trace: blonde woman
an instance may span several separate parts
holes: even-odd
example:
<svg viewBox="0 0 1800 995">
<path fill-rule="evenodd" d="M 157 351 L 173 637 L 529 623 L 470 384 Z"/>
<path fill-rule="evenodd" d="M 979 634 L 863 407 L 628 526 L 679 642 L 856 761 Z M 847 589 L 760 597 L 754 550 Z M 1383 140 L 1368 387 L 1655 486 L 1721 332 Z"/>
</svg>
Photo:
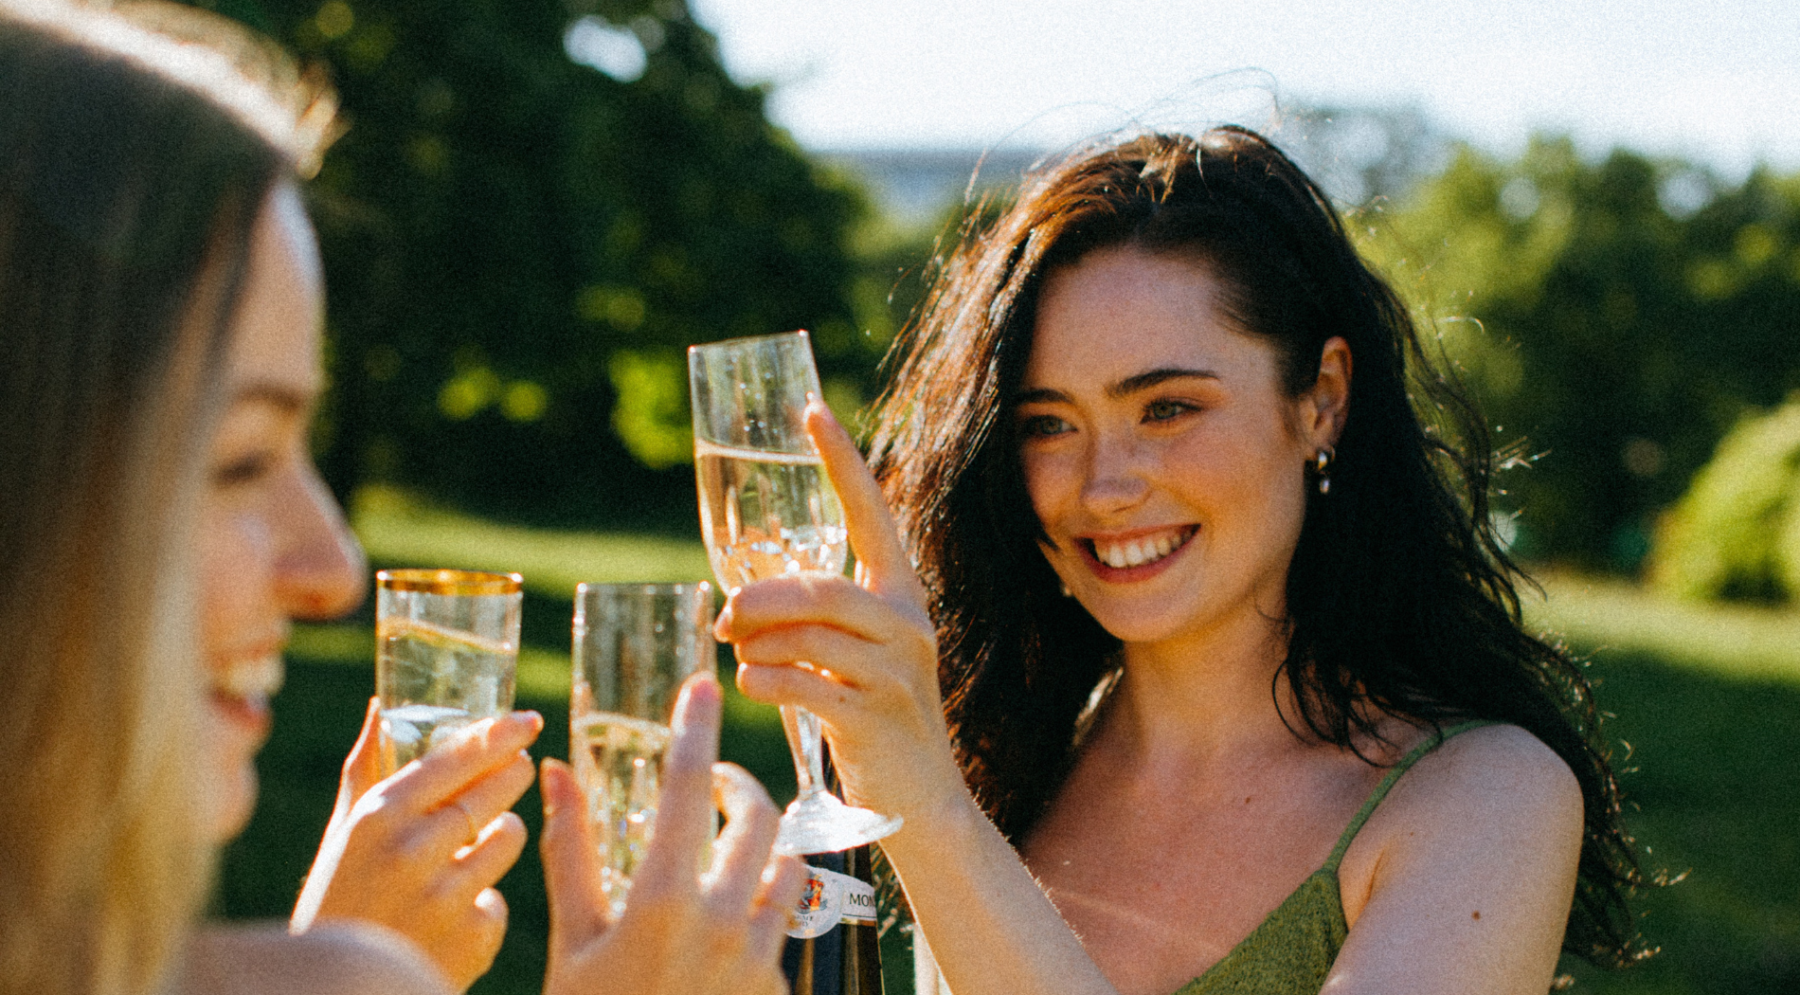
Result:
<svg viewBox="0 0 1800 995">
<path fill-rule="evenodd" d="M 334 825 L 295 927 L 200 927 L 197 922 L 217 846 L 241 829 L 255 798 L 255 768 L 290 619 L 337 614 L 361 598 L 363 561 L 307 457 L 306 423 L 322 385 L 318 354 L 322 309 L 317 252 L 296 185 L 329 115 L 294 88 L 252 82 L 240 68 L 259 46 L 190 11 L 137 5 L 123 15 L 72 7 L 0 5 L 0 422 L 0 659 L 16 718 L 0 730 L 0 993 L 452 991 L 486 970 L 504 927 L 504 905 L 490 888 L 523 847 L 523 827 L 506 811 L 532 778 L 524 749 L 540 724 L 529 712 L 480 726 L 455 749 L 373 786 L 359 783 Z M 778 990 L 775 952 L 801 873 L 793 861 L 768 862 L 776 815 L 766 796 L 740 770 L 712 767 L 720 705 L 717 685 L 701 681 L 684 698 L 659 841 L 633 910 L 614 924 L 601 915 L 585 827 L 567 769 L 547 764 L 545 858 L 554 914 L 549 992 Z M 695 876 L 716 778 L 731 818 L 708 876 Z"/>
</svg>

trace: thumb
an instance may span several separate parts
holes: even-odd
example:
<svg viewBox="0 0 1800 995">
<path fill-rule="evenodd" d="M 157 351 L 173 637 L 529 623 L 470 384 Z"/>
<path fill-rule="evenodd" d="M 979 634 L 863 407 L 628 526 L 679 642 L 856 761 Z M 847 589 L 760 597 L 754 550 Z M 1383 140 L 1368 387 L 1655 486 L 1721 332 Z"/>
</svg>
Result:
<svg viewBox="0 0 1800 995">
<path fill-rule="evenodd" d="M 382 746 L 379 730 L 379 700 L 372 697 L 366 710 L 364 723 L 357 739 L 344 763 L 340 788 L 340 800 L 346 807 L 351 806 L 381 779 L 380 755 Z"/>
<path fill-rule="evenodd" d="M 880 488 L 854 441 L 822 401 L 814 399 L 806 409 L 805 427 L 824 463 L 825 469 L 843 505 L 849 541 L 857 556 L 857 577 L 873 593 L 901 599 L 923 609 L 927 598 Z"/>
<path fill-rule="evenodd" d="M 540 852 L 550 910 L 552 946 L 581 944 L 605 931 L 608 925 L 596 852 L 585 810 L 586 801 L 568 765 L 547 757 L 542 763 L 539 785 L 544 807 L 544 823 L 540 840 Z"/>
</svg>

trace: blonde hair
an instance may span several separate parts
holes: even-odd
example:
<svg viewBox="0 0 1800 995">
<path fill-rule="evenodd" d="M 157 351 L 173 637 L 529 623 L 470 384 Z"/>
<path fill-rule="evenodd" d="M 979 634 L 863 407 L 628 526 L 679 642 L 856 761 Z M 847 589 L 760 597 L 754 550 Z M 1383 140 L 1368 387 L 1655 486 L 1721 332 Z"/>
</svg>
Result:
<svg viewBox="0 0 1800 995">
<path fill-rule="evenodd" d="M 199 655 L 194 534 L 207 443 L 219 404 L 223 362 L 256 214 L 272 188 L 309 159 L 319 119 L 311 99 L 282 104 L 268 74 L 255 81 L 236 68 L 254 45 L 207 47 L 202 36 L 244 37 L 203 15 L 141 5 L 121 12 L 0 1 L 0 228 L 0 590 L 0 664 L 13 714 L 0 731 L 0 994 L 136 995 L 161 989 L 207 894 L 213 859 L 201 822 L 197 763 L 205 687 Z"/>
</svg>

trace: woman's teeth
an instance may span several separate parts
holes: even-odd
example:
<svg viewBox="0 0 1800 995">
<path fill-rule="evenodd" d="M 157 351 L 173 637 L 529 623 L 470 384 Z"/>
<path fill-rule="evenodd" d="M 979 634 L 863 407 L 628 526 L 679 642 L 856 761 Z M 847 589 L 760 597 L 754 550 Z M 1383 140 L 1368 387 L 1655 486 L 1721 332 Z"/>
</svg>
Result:
<svg viewBox="0 0 1800 995">
<path fill-rule="evenodd" d="M 1192 534 L 1192 529 L 1176 529 L 1154 535 L 1141 537 L 1124 543 L 1112 543 L 1093 540 L 1094 555 L 1098 560 L 1115 569 L 1125 569 L 1159 561 L 1183 545 Z"/>
<path fill-rule="evenodd" d="M 270 698 L 280 689 L 284 678 L 284 666 L 279 654 L 260 659 L 236 662 L 224 671 L 215 674 L 212 684 L 215 693 L 230 699 Z"/>
</svg>

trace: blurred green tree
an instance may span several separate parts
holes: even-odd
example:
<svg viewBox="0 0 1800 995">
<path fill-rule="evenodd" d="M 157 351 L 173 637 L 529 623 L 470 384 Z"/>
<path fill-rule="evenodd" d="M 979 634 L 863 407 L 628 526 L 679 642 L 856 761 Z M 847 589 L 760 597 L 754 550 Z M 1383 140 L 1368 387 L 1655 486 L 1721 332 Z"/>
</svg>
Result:
<svg viewBox="0 0 1800 995">
<path fill-rule="evenodd" d="M 1689 599 L 1791 600 L 1800 593 L 1800 397 L 1769 412 L 1745 418 L 1723 439 L 1711 461 L 1697 474 L 1687 493 L 1660 519 L 1648 579 L 1662 592 Z"/>
<path fill-rule="evenodd" d="M 1582 160 L 1568 139 L 1538 137 L 1510 164 L 1462 147 L 1441 174 L 1421 185 L 1368 240 L 1376 255 L 1427 310 L 1480 396 L 1501 441 L 1514 440 L 1530 469 L 1506 474 L 1507 505 L 1520 512 L 1521 551 L 1599 568 L 1634 571 L 1648 551 L 1656 511 L 1677 499 L 1718 442 L 1746 411 L 1776 403 L 1800 382 L 1800 356 L 1790 346 L 1800 322 L 1800 178 L 1781 179 L 1759 169 L 1734 188 L 1691 164 L 1616 151 L 1597 163 Z"/>
<path fill-rule="evenodd" d="M 310 188 L 327 264 L 330 392 L 317 438 L 321 466 L 340 495 L 367 481 L 391 481 L 476 510 L 541 521 L 649 525 L 684 523 L 693 516 L 683 349 L 692 342 L 803 327 L 812 330 L 823 373 L 840 401 L 866 398 L 886 338 L 859 333 L 884 316 L 859 317 L 850 238 L 868 208 L 857 189 L 818 168 L 764 114 L 765 92 L 729 79 L 710 33 L 692 20 L 682 0 L 466 0 L 452 5 L 393 0 L 200 0 L 267 32 L 332 72 L 347 129 Z"/>
</svg>

